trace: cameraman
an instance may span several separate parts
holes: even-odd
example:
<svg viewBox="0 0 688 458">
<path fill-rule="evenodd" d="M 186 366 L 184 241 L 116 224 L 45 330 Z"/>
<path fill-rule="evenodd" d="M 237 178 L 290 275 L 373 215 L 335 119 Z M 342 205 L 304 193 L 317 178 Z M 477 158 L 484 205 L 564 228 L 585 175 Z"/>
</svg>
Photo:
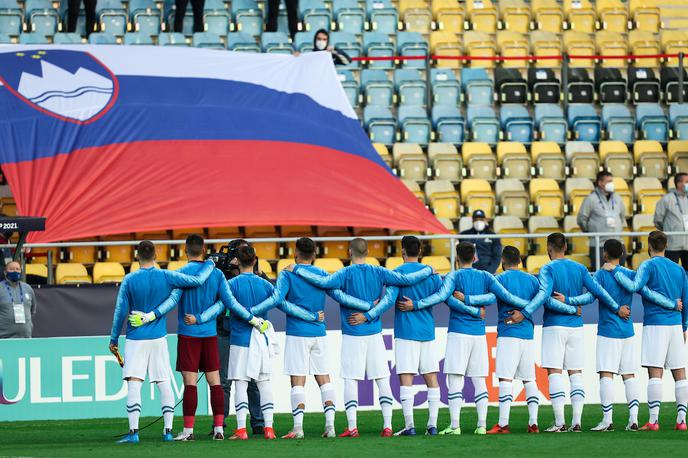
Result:
<svg viewBox="0 0 688 458">
<path fill-rule="evenodd" d="M 229 408 L 231 388 L 232 381 L 227 378 L 229 359 L 231 324 L 230 325 L 231 316 L 220 314 L 217 318 L 218 347 L 220 358 L 220 376 L 224 394 L 224 415 L 226 419 L 229 414 Z M 253 435 L 262 435 L 264 432 L 264 422 L 261 408 L 259 392 L 255 381 L 250 381 L 248 385 L 248 393 L 250 420 Z M 240 274 L 238 262 L 236 255 L 240 247 L 250 245 L 248 242 L 242 239 L 235 239 L 228 244 L 230 261 L 230 269 L 224 272 L 228 280 Z M 255 273 L 270 282 L 268 277 L 262 272 L 260 272 L 256 262 Z"/>
</svg>

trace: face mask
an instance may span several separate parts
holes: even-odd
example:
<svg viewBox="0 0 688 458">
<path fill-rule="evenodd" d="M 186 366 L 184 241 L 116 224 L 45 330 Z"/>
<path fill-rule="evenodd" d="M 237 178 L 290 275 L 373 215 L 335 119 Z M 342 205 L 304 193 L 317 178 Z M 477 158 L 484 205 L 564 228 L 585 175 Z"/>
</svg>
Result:
<svg viewBox="0 0 688 458">
<path fill-rule="evenodd" d="M 688 183 L 685 183 L 682 185 L 682 189 L 684 193 L 688 193 Z"/>
<path fill-rule="evenodd" d="M 20 272 L 16 272 L 12 271 L 14 272 L 7 272 L 6 275 L 7 279 L 11 281 L 12 282 L 17 282 L 19 281 L 21 277 L 21 273 Z"/>
<path fill-rule="evenodd" d="M 611 193 L 613 193 L 615 189 L 614 183 L 612 182 L 610 182 L 606 184 L 604 188 L 606 192 Z"/>
<path fill-rule="evenodd" d="M 486 223 L 483 221 L 475 221 L 473 224 L 474 229 L 479 232 L 482 232 L 486 227 Z"/>
<path fill-rule="evenodd" d="M 316 48 L 319 50 L 325 50 L 327 47 L 328 40 L 316 40 Z"/>
</svg>

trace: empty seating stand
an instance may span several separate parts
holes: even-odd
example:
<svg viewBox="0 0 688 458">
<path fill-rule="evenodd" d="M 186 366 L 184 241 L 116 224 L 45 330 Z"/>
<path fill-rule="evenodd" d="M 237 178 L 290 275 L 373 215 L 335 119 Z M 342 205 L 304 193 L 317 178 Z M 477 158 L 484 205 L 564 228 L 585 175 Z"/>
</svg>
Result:
<svg viewBox="0 0 688 458">
<path fill-rule="evenodd" d="M 568 102 L 573 103 L 593 103 L 595 96 L 593 80 L 590 77 L 586 69 L 582 68 L 569 68 L 567 73 L 568 77 L 568 84 L 567 88 L 568 92 Z"/>
<path fill-rule="evenodd" d="M 618 68 L 608 68 L 597 66 L 594 73 L 595 79 L 595 86 L 599 101 L 603 104 L 608 103 L 626 103 L 626 81 Z"/>
<path fill-rule="evenodd" d="M 560 103 L 560 82 L 552 69 L 531 67 L 528 71 L 528 87 L 531 94 L 531 99 L 535 104 L 542 103 Z"/>
<path fill-rule="evenodd" d="M 631 99 L 635 104 L 640 103 L 658 103 L 660 99 L 660 82 L 651 68 L 629 66 L 628 71 L 628 86 L 631 93 Z"/>
<path fill-rule="evenodd" d="M 500 66 L 495 69 L 495 92 L 497 93 L 499 102 L 505 104 L 524 104 L 529 100 L 528 85 L 518 69 L 510 68 L 504 68 Z"/>
</svg>

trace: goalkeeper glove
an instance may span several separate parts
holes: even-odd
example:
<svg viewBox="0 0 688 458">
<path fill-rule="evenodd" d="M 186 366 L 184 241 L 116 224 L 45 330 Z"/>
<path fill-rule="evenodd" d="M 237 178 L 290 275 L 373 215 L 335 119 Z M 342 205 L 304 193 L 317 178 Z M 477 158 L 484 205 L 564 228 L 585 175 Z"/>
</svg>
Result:
<svg viewBox="0 0 688 458">
<path fill-rule="evenodd" d="M 129 315 L 128 319 L 132 327 L 139 327 L 150 322 L 155 321 L 156 317 L 154 312 L 150 312 L 146 313 L 138 311 L 134 311 Z"/>
<path fill-rule="evenodd" d="M 258 318 L 254 316 L 250 321 L 249 319 L 249 324 L 256 328 L 262 334 L 266 332 L 269 326 L 269 322 L 260 318 Z"/>
</svg>

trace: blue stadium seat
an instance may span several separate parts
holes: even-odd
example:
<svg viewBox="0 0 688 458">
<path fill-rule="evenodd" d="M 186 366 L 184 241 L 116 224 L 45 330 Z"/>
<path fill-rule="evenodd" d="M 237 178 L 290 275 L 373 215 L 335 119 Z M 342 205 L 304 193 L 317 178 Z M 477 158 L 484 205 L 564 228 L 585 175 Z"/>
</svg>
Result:
<svg viewBox="0 0 688 458">
<path fill-rule="evenodd" d="M 58 33 L 53 36 L 53 44 L 83 44 L 84 42 L 82 38 L 79 34 L 75 33 Z"/>
<path fill-rule="evenodd" d="M 390 0 L 366 0 L 366 12 L 370 22 L 371 30 L 391 35 L 396 33 L 398 26 L 398 13 L 396 8 Z"/>
<path fill-rule="evenodd" d="M 163 46 L 189 46 L 187 41 L 183 34 L 179 33 L 161 33 L 158 37 L 158 45 Z"/>
<path fill-rule="evenodd" d="M 137 32 L 129 33 L 124 35 L 124 45 L 154 45 L 153 40 L 151 36 L 145 33 Z"/>
<path fill-rule="evenodd" d="M 24 16 L 20 7 L 16 0 L 0 0 L 0 33 L 15 36 L 20 34 L 23 29 Z"/>
<path fill-rule="evenodd" d="M 439 105 L 435 105 L 432 109 L 432 123 L 436 133 L 437 141 L 443 143 L 450 143 L 459 144 L 463 143 L 465 130 L 465 121 L 459 109 L 455 106 Z"/>
<path fill-rule="evenodd" d="M 588 104 L 570 104 L 568 110 L 568 123 L 575 140 L 596 143 L 600 141 L 601 129 L 601 123 L 600 118 L 592 105 Z"/>
<path fill-rule="evenodd" d="M 82 36 L 86 35 L 85 15 L 85 11 L 82 4 L 80 7 L 77 19 L 77 23 L 75 31 L 78 35 Z M 68 1 L 60 1 L 59 9 L 58 10 L 58 14 L 61 19 L 63 24 L 67 24 L 68 18 Z"/>
<path fill-rule="evenodd" d="M 128 28 L 128 14 L 120 0 L 97 0 L 96 13 L 98 20 L 101 25 L 101 31 L 110 35 L 121 36 L 125 34 Z"/>
<path fill-rule="evenodd" d="M 365 52 L 368 57 L 393 57 L 395 53 L 395 49 L 390 38 L 387 34 L 379 32 L 365 32 L 363 36 L 363 41 Z M 369 68 L 384 69 L 389 69 L 393 68 L 394 64 L 393 60 L 384 60 L 382 61 L 371 61 L 368 66 Z"/>
<path fill-rule="evenodd" d="M 162 18 L 162 13 L 153 0 L 129 0 L 129 19 L 135 31 L 138 32 L 149 35 L 157 35 L 161 32 Z"/>
<path fill-rule="evenodd" d="M 358 107 L 359 101 L 359 85 L 356 80 L 353 74 L 350 70 L 341 69 L 337 69 L 338 77 L 346 95 L 352 107 L 354 108 Z"/>
<path fill-rule="evenodd" d="M 535 126 L 539 133 L 539 140 L 555 142 L 559 144 L 564 144 L 568 137 L 568 125 L 563 113 L 562 108 L 556 104 L 550 104 L 540 103 L 535 105 Z"/>
<path fill-rule="evenodd" d="M 115 35 L 108 33 L 93 33 L 89 35 L 88 40 L 89 44 L 110 45 L 118 44 L 117 38 Z"/>
<path fill-rule="evenodd" d="M 223 43 L 221 38 L 218 34 L 209 32 L 197 32 L 193 34 L 192 41 L 192 46 L 200 48 L 225 49 L 224 43 Z"/>
<path fill-rule="evenodd" d="M 344 52 L 352 58 L 357 57 L 361 57 L 363 53 L 362 47 L 359 41 L 353 33 L 349 32 L 340 31 L 330 33 L 330 42 L 335 48 Z M 359 61 L 353 61 L 345 66 L 338 66 L 339 68 L 352 69 L 357 69 L 361 66 Z"/>
<path fill-rule="evenodd" d="M 486 105 L 490 105 L 494 103 L 493 94 L 493 82 L 488 75 L 487 71 L 483 68 L 462 68 L 461 73 L 461 84 L 468 104 Z"/>
<path fill-rule="evenodd" d="M 321 29 L 330 30 L 332 19 L 330 11 L 322 0 L 299 0 L 299 16 L 305 30 L 314 32 Z"/>
<path fill-rule="evenodd" d="M 662 108 L 658 104 L 650 103 L 639 103 L 636 107 L 636 121 L 637 127 L 642 133 L 642 138 L 646 140 L 653 140 L 665 143 L 668 139 L 669 127 L 669 123 Z"/>
<path fill-rule="evenodd" d="M 282 32 L 263 32 L 261 36 L 262 52 L 273 53 L 292 54 L 293 50 L 292 46 L 286 33 Z"/>
<path fill-rule="evenodd" d="M 681 140 L 688 140 L 688 105 L 684 104 L 669 104 L 669 117 L 674 138 Z"/>
<path fill-rule="evenodd" d="M 304 53 L 313 51 L 313 43 L 315 31 L 310 31 L 308 32 L 297 32 L 294 38 L 294 50 Z"/>
<path fill-rule="evenodd" d="M 468 105 L 467 110 L 467 123 L 471 133 L 471 140 L 475 142 L 483 142 L 495 145 L 500 138 L 500 124 L 493 107 L 485 105 Z"/>
<path fill-rule="evenodd" d="M 176 14 L 182 14 L 176 10 L 176 5 L 174 4 L 174 0 L 165 0 L 164 3 L 165 6 L 164 11 L 164 15 L 167 19 L 168 26 L 168 30 L 174 30 L 174 22 Z M 193 14 L 190 1 L 185 12 L 184 11 L 184 16 L 182 29 L 182 33 L 186 36 L 193 35 Z"/>
<path fill-rule="evenodd" d="M 396 138 L 396 123 L 392 114 L 388 108 L 376 106 L 366 106 L 363 113 L 364 125 L 369 134 L 371 141 L 388 145 L 394 144 Z"/>
<path fill-rule="evenodd" d="M 357 0 L 334 0 L 333 7 L 334 18 L 337 24 L 337 30 L 357 34 L 362 34 L 366 23 L 366 13 L 360 6 Z"/>
<path fill-rule="evenodd" d="M 425 109 L 417 106 L 409 106 L 401 105 L 398 111 L 398 125 L 401 131 L 402 138 L 403 142 L 416 143 L 423 145 L 427 145 L 430 141 L 432 137 L 432 126 Z"/>
<path fill-rule="evenodd" d="M 237 26 L 237 31 L 247 33 L 254 36 L 260 35 L 263 29 L 263 14 L 254 0 L 233 0 L 231 3 L 231 14 Z"/>
<path fill-rule="evenodd" d="M 47 36 L 37 33 L 22 33 L 19 37 L 19 44 L 49 44 L 49 40 Z"/>
<path fill-rule="evenodd" d="M 30 31 L 39 35 L 48 36 L 52 36 L 57 32 L 60 21 L 58 11 L 53 6 L 50 0 L 26 0 L 24 5 L 25 19 L 29 26 Z"/>
<path fill-rule="evenodd" d="M 528 112 L 527 108 L 520 104 L 502 104 L 500 112 L 500 118 L 501 126 L 504 131 L 504 138 L 508 141 L 514 141 L 528 144 L 532 142 L 533 136 L 533 121 Z"/>
<path fill-rule="evenodd" d="M 203 17 L 204 15 L 205 30 L 206 32 L 215 33 L 224 36 L 229 32 L 231 23 L 230 15 L 225 4 L 222 0 L 205 0 Z"/>
<path fill-rule="evenodd" d="M 430 71 L 430 75 L 434 104 L 439 105 L 456 106 L 461 102 L 462 98 L 461 86 L 456 78 L 454 71 L 450 69 L 436 68 L 432 68 Z"/>
<path fill-rule="evenodd" d="M 391 107 L 393 103 L 394 87 L 392 83 L 388 78 L 384 70 L 365 69 L 361 73 L 361 88 L 365 97 L 366 105 L 374 106 Z"/>
<path fill-rule="evenodd" d="M 8 34 L 4 33 L 0 33 L 0 44 L 10 44 L 12 41 L 11 37 Z"/>
<path fill-rule="evenodd" d="M 427 103 L 426 97 L 427 91 L 427 85 L 425 80 L 418 70 L 412 69 L 398 69 L 394 71 L 394 83 L 400 105 L 415 106 L 425 107 Z"/>
<path fill-rule="evenodd" d="M 399 32 L 397 35 L 397 55 L 402 56 L 427 56 L 429 52 L 428 44 L 423 38 L 421 34 L 416 32 Z M 425 68 L 426 64 L 425 60 L 403 60 L 401 65 L 405 68 Z"/>
<path fill-rule="evenodd" d="M 227 49 L 232 51 L 243 52 L 249 52 L 260 53 L 261 51 L 260 47 L 257 43 L 255 38 L 251 35 L 245 32 L 230 32 L 227 36 Z"/>
<path fill-rule="evenodd" d="M 629 109 L 625 104 L 604 104 L 602 108 L 602 123 L 607 135 L 607 140 L 614 140 L 623 142 L 628 144 L 632 143 L 635 138 L 635 123 Z"/>
</svg>

